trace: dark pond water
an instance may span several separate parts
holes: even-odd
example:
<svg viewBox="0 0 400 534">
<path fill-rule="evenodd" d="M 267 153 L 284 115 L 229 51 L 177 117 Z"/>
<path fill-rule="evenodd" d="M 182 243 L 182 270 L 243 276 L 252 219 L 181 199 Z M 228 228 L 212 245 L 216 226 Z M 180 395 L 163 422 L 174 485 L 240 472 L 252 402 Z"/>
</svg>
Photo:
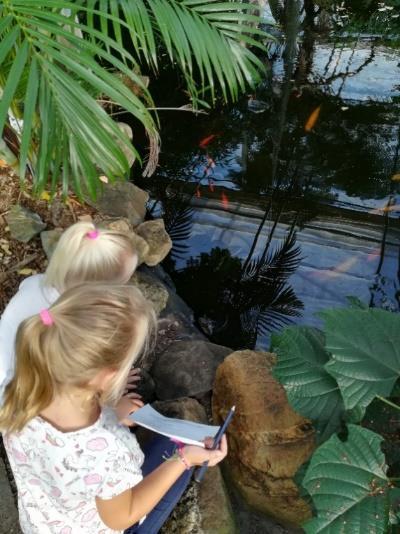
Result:
<svg viewBox="0 0 400 534">
<path fill-rule="evenodd" d="M 157 175 L 145 183 L 159 201 L 153 207 L 153 214 L 163 214 L 174 242 L 172 254 L 165 264 L 181 295 L 194 310 L 199 325 L 212 340 L 235 347 L 268 347 L 270 332 L 292 322 L 319 325 L 319 310 L 346 305 L 348 296 L 353 296 L 372 305 L 398 311 L 400 306 L 399 263 L 400 165 L 399 152 L 400 60 L 398 51 L 367 38 L 353 37 L 335 43 L 334 39 L 317 41 L 312 35 L 287 36 L 286 47 L 272 46 L 266 59 L 270 67 L 266 78 L 254 94 L 247 94 L 238 105 L 205 115 L 165 112 L 162 116 L 163 153 Z"/>
</svg>

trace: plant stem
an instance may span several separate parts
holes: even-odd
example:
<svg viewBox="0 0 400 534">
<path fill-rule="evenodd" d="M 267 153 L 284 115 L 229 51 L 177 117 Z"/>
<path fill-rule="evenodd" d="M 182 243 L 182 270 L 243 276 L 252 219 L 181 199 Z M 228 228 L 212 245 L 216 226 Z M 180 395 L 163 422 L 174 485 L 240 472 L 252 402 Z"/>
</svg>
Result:
<svg viewBox="0 0 400 534">
<path fill-rule="evenodd" d="M 400 406 L 394 403 L 393 403 L 387 399 L 381 396 L 377 395 L 376 398 L 377 398 L 383 402 L 394 408 L 398 410 L 400 410 Z"/>
</svg>

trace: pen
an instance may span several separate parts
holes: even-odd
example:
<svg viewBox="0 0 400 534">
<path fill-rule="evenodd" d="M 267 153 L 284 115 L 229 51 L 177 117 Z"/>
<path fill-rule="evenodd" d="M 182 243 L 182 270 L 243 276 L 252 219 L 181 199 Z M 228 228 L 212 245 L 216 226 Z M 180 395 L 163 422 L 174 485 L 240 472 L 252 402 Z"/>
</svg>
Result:
<svg viewBox="0 0 400 534">
<path fill-rule="evenodd" d="M 225 420 L 219 429 L 214 439 L 214 442 L 211 450 L 216 450 L 235 412 L 235 405 L 230 410 Z M 196 471 L 194 478 L 196 482 L 201 482 L 207 469 L 208 465 L 208 461 L 205 461 L 201 467 Z"/>
</svg>

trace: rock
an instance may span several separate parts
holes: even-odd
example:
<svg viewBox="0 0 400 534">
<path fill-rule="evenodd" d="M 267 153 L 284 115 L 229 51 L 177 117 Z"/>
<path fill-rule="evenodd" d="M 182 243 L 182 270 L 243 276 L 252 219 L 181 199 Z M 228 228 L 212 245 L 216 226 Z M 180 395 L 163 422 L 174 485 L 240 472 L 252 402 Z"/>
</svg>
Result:
<svg viewBox="0 0 400 534">
<path fill-rule="evenodd" d="M 154 364 L 152 370 L 152 375 L 156 384 L 156 394 L 161 400 L 174 399 L 186 396 L 200 396 L 211 390 L 216 370 L 218 366 L 231 351 L 231 349 L 211 343 L 202 341 L 175 341 L 169 345 Z"/>
<path fill-rule="evenodd" d="M 36 235 L 46 228 L 46 224 L 42 220 L 39 215 L 19 205 L 14 205 L 5 217 L 9 226 L 11 237 L 24 243 L 28 242 Z"/>
<path fill-rule="evenodd" d="M 95 222 L 98 226 L 98 227 L 112 230 L 117 231 L 123 233 L 129 234 L 133 232 L 133 227 L 128 218 L 127 217 L 115 218 L 100 218 L 95 217 Z"/>
<path fill-rule="evenodd" d="M 207 470 L 206 474 L 201 484 L 192 484 L 188 489 L 183 498 L 179 503 L 162 531 L 166 534 L 179 534 L 186 533 L 191 534 L 195 532 L 203 534 L 234 534 L 236 530 L 232 509 L 219 467 L 214 467 Z M 196 400 L 189 398 L 182 398 L 174 401 L 160 401 L 153 404 L 154 408 L 167 416 L 208 424 L 205 411 Z"/>
<path fill-rule="evenodd" d="M 18 517 L 18 512 L 12 493 L 5 466 L 2 458 L 0 456 L 0 493 L 1 497 L 0 502 L 0 532 L 10 534 L 20 534 L 20 532 Z"/>
<path fill-rule="evenodd" d="M 164 309 L 167 303 L 169 295 L 168 292 L 161 283 L 156 278 L 152 277 L 147 274 L 140 272 L 135 272 L 131 278 L 129 283 L 134 285 L 140 289 L 143 294 L 145 298 L 151 302 L 154 308 L 157 315 Z"/>
<path fill-rule="evenodd" d="M 147 242 L 140 236 L 133 232 L 130 235 L 137 253 L 138 257 L 138 265 L 141 265 L 143 263 L 149 252 L 149 246 Z"/>
<path fill-rule="evenodd" d="M 236 414 L 227 431 L 230 452 L 228 456 L 227 469 L 232 482 L 240 492 L 249 506 L 289 524 L 299 525 L 311 516 L 310 506 L 300 496 L 293 478 L 298 469 L 310 456 L 314 448 L 314 432 L 310 422 L 295 412 L 289 405 L 284 389 L 273 377 L 271 371 L 276 357 L 272 354 L 246 350 L 235 352 L 227 357 L 217 370 L 213 393 L 213 415 L 215 424 L 220 424 L 232 405 L 236 405 Z"/>
<path fill-rule="evenodd" d="M 172 247 L 172 242 L 169 236 L 165 230 L 164 221 L 161 219 L 154 219 L 156 220 L 147 221 L 139 225 L 134 231 L 147 242 L 149 246 L 149 250 L 144 259 L 144 262 L 149 266 L 154 266 L 161 262 L 168 254 Z"/>
<path fill-rule="evenodd" d="M 50 259 L 59 240 L 63 232 L 62 228 L 54 228 L 56 229 L 41 232 L 40 235 L 42 246 L 48 260 Z"/>
<path fill-rule="evenodd" d="M 144 219 L 146 212 L 146 205 L 149 197 L 148 193 L 129 182 L 118 181 L 112 184 L 105 184 L 101 193 L 100 192 L 98 198 L 94 203 L 90 198 L 86 199 L 88 203 L 96 208 L 104 215 L 115 217 L 126 217 L 134 227 L 140 224 Z"/>
</svg>

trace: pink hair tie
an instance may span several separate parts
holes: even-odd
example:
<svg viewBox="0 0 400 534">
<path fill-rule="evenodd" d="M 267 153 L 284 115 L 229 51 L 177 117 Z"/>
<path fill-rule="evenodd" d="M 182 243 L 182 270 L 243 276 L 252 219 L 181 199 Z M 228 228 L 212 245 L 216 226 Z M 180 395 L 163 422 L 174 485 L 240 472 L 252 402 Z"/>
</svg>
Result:
<svg viewBox="0 0 400 534">
<path fill-rule="evenodd" d="M 43 324 L 46 326 L 50 326 L 54 324 L 53 318 L 52 317 L 48 309 L 42 309 L 39 314 Z"/>
<path fill-rule="evenodd" d="M 96 229 L 88 232 L 87 231 L 86 237 L 89 239 L 95 240 L 99 235 L 99 231 Z"/>
</svg>

